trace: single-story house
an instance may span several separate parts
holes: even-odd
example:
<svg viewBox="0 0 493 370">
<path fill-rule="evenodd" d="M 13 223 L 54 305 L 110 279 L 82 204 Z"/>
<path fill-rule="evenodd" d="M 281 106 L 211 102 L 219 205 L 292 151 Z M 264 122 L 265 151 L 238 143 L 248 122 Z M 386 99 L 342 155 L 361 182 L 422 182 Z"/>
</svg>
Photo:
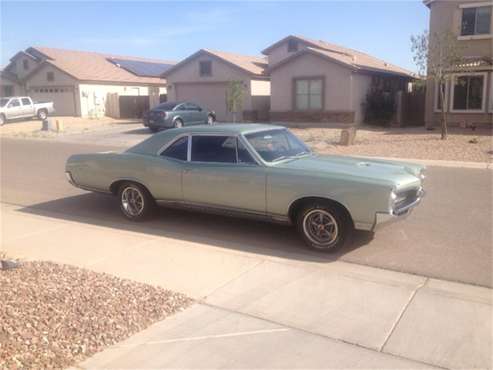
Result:
<svg viewBox="0 0 493 370">
<path fill-rule="evenodd" d="M 221 51 L 215 51 L 207 49 L 201 49 L 178 63 L 162 74 L 167 81 L 168 100 L 189 100 L 215 112 L 218 121 L 230 121 L 233 117 L 232 113 L 227 110 L 226 95 L 229 81 L 242 81 L 244 87 L 243 96 L 242 111 L 237 113 L 237 119 L 254 120 L 266 115 L 269 109 L 269 103 L 270 87 L 269 78 L 265 73 L 267 62 L 264 57 L 259 57 L 235 54 Z"/>
<path fill-rule="evenodd" d="M 166 91 L 166 80 L 159 76 L 175 63 L 170 61 L 121 56 L 92 52 L 68 50 L 43 47 L 31 47 L 14 55 L 1 74 L 1 92 L 3 96 L 27 95 L 36 100 L 53 101 L 57 115 L 78 116 L 86 117 L 107 115 L 118 118 L 139 117 L 143 111 L 165 99 Z"/>
<path fill-rule="evenodd" d="M 400 90 L 406 91 L 408 83 L 416 77 L 411 72 L 359 51 L 321 41 L 290 35 L 276 42 L 261 52 L 268 57 L 267 73 L 270 77 L 271 85 L 270 115 L 271 121 L 323 122 L 360 123 L 364 118 L 364 104 L 367 94 L 373 86 L 393 93 Z"/>
</svg>

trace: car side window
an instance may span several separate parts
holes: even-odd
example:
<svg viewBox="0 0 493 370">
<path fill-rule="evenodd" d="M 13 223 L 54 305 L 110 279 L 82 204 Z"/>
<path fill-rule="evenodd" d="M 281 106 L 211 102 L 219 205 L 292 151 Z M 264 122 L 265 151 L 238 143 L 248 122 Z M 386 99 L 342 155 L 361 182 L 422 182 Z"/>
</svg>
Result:
<svg viewBox="0 0 493 370">
<path fill-rule="evenodd" d="M 185 161 L 187 161 L 188 153 L 188 136 L 186 136 L 178 139 L 161 153 L 161 156 L 180 160 Z"/>
<path fill-rule="evenodd" d="M 198 111 L 202 111 L 201 107 L 198 106 L 198 105 L 191 103 L 189 103 L 188 106 L 189 110 Z"/>
<path fill-rule="evenodd" d="M 20 103 L 18 99 L 14 99 L 9 103 L 9 107 L 16 107 L 20 106 Z"/>
<path fill-rule="evenodd" d="M 257 163 L 248 151 L 244 144 L 238 139 L 237 140 L 238 161 L 238 163 L 250 164 L 254 164 L 256 165 Z"/>
<path fill-rule="evenodd" d="M 191 160 L 197 162 L 229 163 L 236 163 L 236 138 L 229 136 L 212 136 L 207 135 L 203 136 L 193 136 L 192 141 Z"/>
<path fill-rule="evenodd" d="M 31 104 L 29 99 L 27 98 L 22 98 L 22 104 L 25 105 L 29 105 Z"/>
</svg>

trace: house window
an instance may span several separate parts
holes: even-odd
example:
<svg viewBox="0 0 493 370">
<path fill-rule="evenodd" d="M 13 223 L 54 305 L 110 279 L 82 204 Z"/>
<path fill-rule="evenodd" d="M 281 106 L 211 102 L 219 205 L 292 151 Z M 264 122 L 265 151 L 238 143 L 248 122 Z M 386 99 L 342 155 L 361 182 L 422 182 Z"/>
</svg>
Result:
<svg viewBox="0 0 493 370">
<path fill-rule="evenodd" d="M 482 7 L 470 7 L 462 9 L 461 36 L 482 35 L 491 33 L 491 16 L 492 6 L 484 6 Z"/>
<path fill-rule="evenodd" d="M 319 78 L 313 78 L 309 79 L 297 79 L 294 81 L 295 99 L 295 110 L 299 110 L 301 111 L 308 110 L 321 110 L 323 107 L 323 95 L 324 83 L 323 79 Z"/>
<path fill-rule="evenodd" d="M 54 79 L 54 72 L 50 71 L 48 72 L 47 73 L 47 81 L 54 81 L 55 77 Z"/>
<path fill-rule="evenodd" d="M 23 62 L 23 66 L 24 70 L 28 70 L 29 68 L 29 61 L 26 59 L 24 59 Z"/>
<path fill-rule="evenodd" d="M 294 39 L 289 39 L 288 42 L 288 52 L 294 52 L 298 51 L 298 41 Z"/>
<path fill-rule="evenodd" d="M 440 93 L 440 87 L 443 92 L 443 97 L 445 104 L 445 111 L 447 111 L 448 93 L 448 87 L 449 85 L 448 80 L 447 82 L 440 84 L 436 81 L 435 88 L 435 99 L 434 97 L 435 104 L 434 108 L 435 112 L 441 112 L 442 108 L 442 99 Z"/>
<path fill-rule="evenodd" d="M 199 64 L 199 73 L 201 77 L 208 76 L 212 76 L 212 62 L 210 61 L 200 61 Z"/>
<path fill-rule="evenodd" d="M 486 73 L 477 73 L 475 74 L 463 74 L 454 76 L 452 90 L 452 111 L 462 111 L 479 112 L 484 111 L 484 106 L 486 87 Z"/>
</svg>

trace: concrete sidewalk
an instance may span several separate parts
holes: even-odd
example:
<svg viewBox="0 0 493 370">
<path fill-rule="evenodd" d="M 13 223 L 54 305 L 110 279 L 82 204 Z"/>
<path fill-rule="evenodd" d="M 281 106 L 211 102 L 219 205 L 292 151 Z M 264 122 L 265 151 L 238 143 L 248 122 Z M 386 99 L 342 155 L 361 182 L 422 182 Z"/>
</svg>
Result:
<svg viewBox="0 0 493 370">
<path fill-rule="evenodd" d="M 114 347 L 108 349 L 81 364 L 82 368 L 155 368 L 159 367 L 216 368 L 332 367 L 343 368 L 414 368 L 432 366 L 451 368 L 492 368 L 492 293 L 490 289 L 428 278 L 337 261 L 323 263 L 244 252 L 222 247 L 218 241 L 201 243 L 180 239 L 178 235 L 160 236 L 149 233 L 118 229 L 30 214 L 16 207 L 3 205 L 1 209 L 1 249 L 13 256 L 67 263 L 184 292 L 198 300 L 197 304 L 188 310 L 153 326 Z"/>
</svg>

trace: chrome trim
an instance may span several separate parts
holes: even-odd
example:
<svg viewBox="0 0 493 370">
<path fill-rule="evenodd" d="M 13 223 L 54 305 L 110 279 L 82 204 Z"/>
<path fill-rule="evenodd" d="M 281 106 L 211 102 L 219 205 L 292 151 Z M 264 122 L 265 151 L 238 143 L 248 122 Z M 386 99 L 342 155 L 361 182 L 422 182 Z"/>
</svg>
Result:
<svg viewBox="0 0 493 370">
<path fill-rule="evenodd" d="M 291 223 L 288 217 L 286 216 L 272 214 L 253 211 L 251 210 L 239 209 L 231 207 L 225 207 L 217 206 L 201 203 L 181 201 L 181 200 L 162 200 L 156 200 L 157 204 L 164 207 L 189 210 L 218 215 L 252 219 L 273 222 L 284 224 L 289 224 Z"/>
<path fill-rule="evenodd" d="M 415 201 L 403 207 L 396 212 L 394 209 L 392 212 L 385 213 L 387 212 L 377 212 L 375 215 L 375 219 L 373 225 L 369 231 L 375 231 L 380 228 L 384 225 L 387 225 L 394 222 L 399 221 L 409 216 L 414 208 L 419 204 L 425 195 L 425 192 L 421 186 L 418 190 L 418 195 Z"/>
</svg>

